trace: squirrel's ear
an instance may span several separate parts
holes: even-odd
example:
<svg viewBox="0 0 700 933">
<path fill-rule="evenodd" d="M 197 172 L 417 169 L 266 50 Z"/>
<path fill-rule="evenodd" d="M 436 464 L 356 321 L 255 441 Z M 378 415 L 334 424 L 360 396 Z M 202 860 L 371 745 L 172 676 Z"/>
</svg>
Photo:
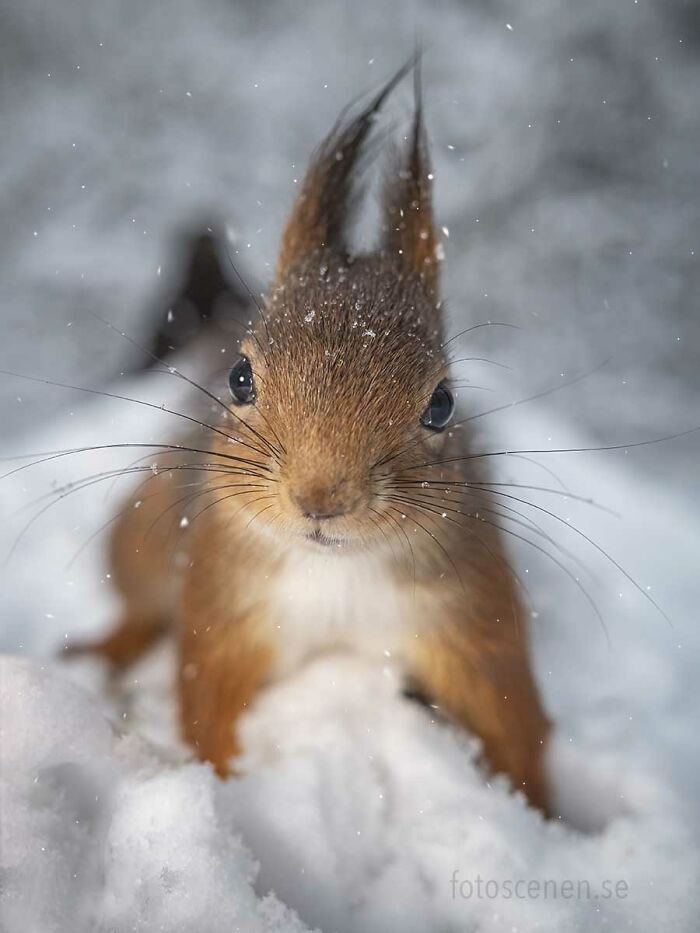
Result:
<svg viewBox="0 0 700 933">
<path fill-rule="evenodd" d="M 420 73 L 418 62 L 415 71 L 415 113 L 412 127 L 403 150 L 394 165 L 394 170 L 385 182 L 383 203 L 384 231 L 383 247 L 385 251 L 398 256 L 405 267 L 418 275 L 428 293 L 437 297 L 439 288 L 439 258 L 440 242 L 434 222 L 432 204 L 432 178 L 427 140 L 423 122 Z"/>
<path fill-rule="evenodd" d="M 354 206 L 354 189 L 355 175 L 360 155 L 377 113 L 392 90 L 413 65 L 412 61 L 403 66 L 384 86 L 362 112 L 348 123 L 345 119 L 347 108 L 342 112 L 335 125 L 312 158 L 304 181 L 283 234 L 277 268 L 278 278 L 291 267 L 324 247 L 342 254 L 346 251 L 345 234 Z"/>
</svg>

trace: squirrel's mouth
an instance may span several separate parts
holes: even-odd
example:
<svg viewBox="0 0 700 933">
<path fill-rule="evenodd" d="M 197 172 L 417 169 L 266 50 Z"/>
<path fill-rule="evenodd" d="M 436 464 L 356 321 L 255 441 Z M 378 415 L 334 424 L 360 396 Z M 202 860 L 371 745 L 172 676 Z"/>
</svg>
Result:
<svg viewBox="0 0 700 933">
<path fill-rule="evenodd" d="M 305 535 L 305 539 L 311 543 L 326 548 L 335 548 L 340 549 L 347 543 L 344 539 L 328 535 L 323 533 L 319 527 L 312 532 Z"/>
</svg>

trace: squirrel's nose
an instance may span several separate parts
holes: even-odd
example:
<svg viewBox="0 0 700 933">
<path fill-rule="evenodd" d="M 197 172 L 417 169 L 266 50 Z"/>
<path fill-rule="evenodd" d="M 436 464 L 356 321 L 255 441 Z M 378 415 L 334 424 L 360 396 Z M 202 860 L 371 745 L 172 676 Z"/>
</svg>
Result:
<svg viewBox="0 0 700 933">
<path fill-rule="evenodd" d="M 331 487 L 314 487 L 292 493 L 292 498 L 304 517 L 315 520 L 326 520 L 348 514 L 354 508 L 355 502 L 347 489 L 347 485 L 343 482 Z"/>
</svg>

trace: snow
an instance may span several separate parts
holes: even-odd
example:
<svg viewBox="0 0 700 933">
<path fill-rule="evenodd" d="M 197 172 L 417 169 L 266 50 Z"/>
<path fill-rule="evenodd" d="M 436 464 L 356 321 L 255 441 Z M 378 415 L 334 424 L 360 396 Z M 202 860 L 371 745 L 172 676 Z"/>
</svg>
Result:
<svg viewBox="0 0 700 933">
<path fill-rule="evenodd" d="M 300 931 L 308 929 L 273 897 L 257 897 L 251 884 L 258 870 L 255 862 L 222 813 L 217 782 L 208 769 L 190 763 L 175 767 L 133 735 L 120 735 L 109 724 L 88 694 L 70 684 L 62 674 L 42 665 L 5 657 L 0 661 L 1 729 L 3 874 L 2 917 L 4 931 L 124 931 L 143 930 L 192 931 Z"/>
<path fill-rule="evenodd" d="M 563 820 L 547 822 L 506 785 L 480 770 L 475 741 L 401 696 L 391 661 L 378 669 L 348 655 L 322 658 L 265 692 L 243 721 L 244 756 L 237 777 L 221 783 L 207 766 L 193 761 L 177 737 L 171 687 L 173 652 L 167 645 L 133 669 L 117 688 L 90 662 L 63 664 L 54 659 L 67 633 L 94 632 L 107 625 L 116 610 L 98 539 L 70 560 L 118 505 L 120 493 L 108 481 L 61 500 L 26 532 L 6 569 L 0 590 L 4 616 L 0 677 L 2 813 L 3 931 L 241 930 L 406 931 L 444 930 L 516 931 L 692 931 L 700 908 L 700 801 L 697 790 L 700 637 L 696 625 L 698 518 L 636 472 L 630 454 L 551 455 L 547 462 L 573 491 L 586 495 L 595 483 L 596 499 L 622 513 L 622 519 L 568 499 L 559 510 L 612 552 L 672 617 L 672 627 L 601 557 L 562 537 L 591 569 L 583 576 L 603 613 L 608 637 L 571 581 L 525 551 L 513 553 L 532 593 L 535 667 L 556 732 L 549 758 Z M 92 443 L 159 439 L 176 418 L 164 412 L 102 398 L 18 445 L 17 450 L 57 450 Z M 57 484 L 116 464 L 114 451 L 60 458 L 15 474 L 0 483 L 6 548 L 32 513 L 21 506 Z M 585 446 L 587 441 L 543 409 L 524 418 L 512 409 L 488 437 L 495 450 L 507 435 L 510 447 Z M 173 410 L 189 401 L 179 381 L 168 375 L 119 385 L 120 394 L 159 401 Z M 557 883 L 559 896 L 519 897 L 461 896 L 480 883 Z M 526 483 L 542 476 L 533 465 L 514 460 L 502 469 Z M 593 896 L 567 897 L 567 884 L 589 886 Z M 618 885 L 619 897 L 602 898 L 606 886 Z"/>
</svg>

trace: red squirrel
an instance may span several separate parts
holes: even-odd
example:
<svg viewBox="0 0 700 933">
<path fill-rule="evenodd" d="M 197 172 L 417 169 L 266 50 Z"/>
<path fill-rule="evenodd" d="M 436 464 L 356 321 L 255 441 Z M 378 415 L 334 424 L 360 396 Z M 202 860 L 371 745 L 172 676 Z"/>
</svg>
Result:
<svg viewBox="0 0 700 933">
<path fill-rule="evenodd" d="M 357 170 L 379 108 L 407 69 L 400 70 L 357 116 L 342 116 L 315 152 L 283 233 L 276 273 L 257 319 L 240 342 L 227 384 L 210 388 L 217 412 L 201 430 L 158 458 L 158 471 L 141 486 L 117 522 L 111 541 L 112 575 L 124 603 L 118 628 L 99 642 L 76 649 L 95 651 L 120 669 L 132 662 L 167 629 L 175 629 L 178 649 L 178 694 L 181 731 L 200 757 L 225 776 L 240 749 L 235 722 L 266 684 L 298 668 L 310 656 L 329 649 L 351 650 L 384 661 L 389 654 L 411 684 L 452 720 L 481 738 L 486 761 L 494 771 L 505 772 L 533 805 L 547 810 L 548 794 L 543 762 L 550 726 L 539 699 L 528 656 L 528 622 L 495 518 L 489 522 L 488 460 L 473 457 L 468 425 L 456 425 L 439 288 L 440 244 L 431 201 L 432 179 L 419 88 L 411 130 L 384 185 L 380 243 L 373 252 L 352 256 L 347 241 Z M 195 514 L 186 485 L 196 490 Z"/>
</svg>

